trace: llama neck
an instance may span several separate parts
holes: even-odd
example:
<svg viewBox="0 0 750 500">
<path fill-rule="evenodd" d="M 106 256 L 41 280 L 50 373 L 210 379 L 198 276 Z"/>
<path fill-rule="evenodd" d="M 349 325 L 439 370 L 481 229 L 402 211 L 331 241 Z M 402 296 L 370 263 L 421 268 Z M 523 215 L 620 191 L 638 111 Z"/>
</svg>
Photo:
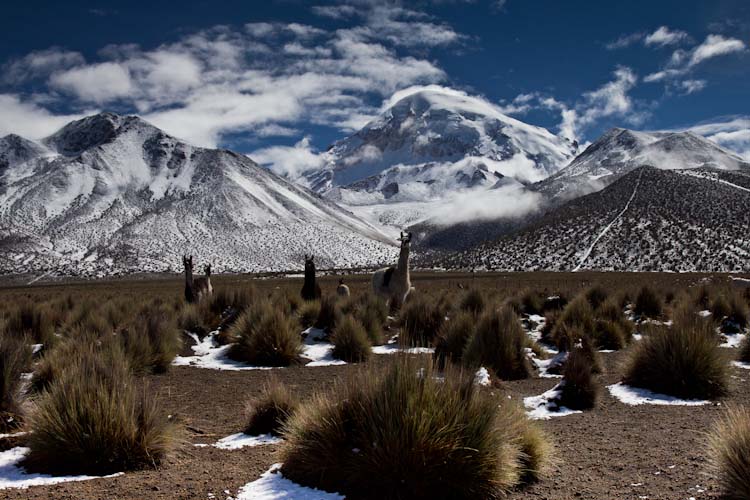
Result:
<svg viewBox="0 0 750 500">
<path fill-rule="evenodd" d="M 395 272 L 402 280 L 409 281 L 409 249 L 407 245 L 401 248 L 397 266 Z"/>
<path fill-rule="evenodd" d="M 189 269 L 185 269 L 185 277 L 186 285 L 188 286 L 192 286 L 193 282 L 193 278 L 192 273 Z"/>
<path fill-rule="evenodd" d="M 315 271 L 313 270 L 307 270 L 305 271 L 304 284 L 306 286 L 314 286 L 315 282 Z"/>
</svg>

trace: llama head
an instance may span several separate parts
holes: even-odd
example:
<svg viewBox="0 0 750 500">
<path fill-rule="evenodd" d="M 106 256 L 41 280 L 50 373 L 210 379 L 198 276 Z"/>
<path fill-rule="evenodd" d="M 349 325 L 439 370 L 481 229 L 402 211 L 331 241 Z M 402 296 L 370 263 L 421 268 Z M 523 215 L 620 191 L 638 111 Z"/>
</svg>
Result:
<svg viewBox="0 0 750 500">
<path fill-rule="evenodd" d="M 344 284 L 344 280 L 345 279 L 341 278 L 339 280 L 339 285 L 343 285 Z"/>
<path fill-rule="evenodd" d="M 305 253 L 305 271 L 308 272 L 315 272 L 314 255 L 309 256 Z"/>
<path fill-rule="evenodd" d="M 406 233 L 402 231 L 399 239 L 397 240 L 401 242 L 401 247 L 404 248 L 408 248 L 412 237 L 412 233 L 410 232 L 406 232 Z"/>
<path fill-rule="evenodd" d="M 192 273 L 193 269 L 193 260 L 192 256 L 183 256 L 183 263 L 185 270 Z"/>
<path fill-rule="evenodd" d="M 204 268 L 205 274 L 208 278 L 209 277 L 211 276 L 211 264 L 207 264 Z"/>
</svg>

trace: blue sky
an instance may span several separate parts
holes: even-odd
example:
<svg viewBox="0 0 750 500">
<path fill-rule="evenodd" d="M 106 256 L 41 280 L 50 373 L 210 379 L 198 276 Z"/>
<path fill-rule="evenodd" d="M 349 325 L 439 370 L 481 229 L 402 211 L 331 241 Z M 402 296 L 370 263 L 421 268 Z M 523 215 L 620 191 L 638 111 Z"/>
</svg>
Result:
<svg viewBox="0 0 750 500">
<path fill-rule="evenodd" d="M 224 1 L 144 2 L 40 2 L 29 0 L 4 6 L 0 26 L 0 136 L 12 131 L 31 138 L 43 137 L 71 119 L 102 110 L 139 114 L 172 134 L 199 145 L 227 147 L 272 161 L 316 162 L 317 153 L 370 120 L 394 92 L 417 85 L 438 84 L 481 96 L 517 118 L 586 143 L 611 126 L 653 130 L 691 128 L 750 158 L 750 3 L 745 0 L 600 2 L 547 0 L 379 2 Z"/>
</svg>

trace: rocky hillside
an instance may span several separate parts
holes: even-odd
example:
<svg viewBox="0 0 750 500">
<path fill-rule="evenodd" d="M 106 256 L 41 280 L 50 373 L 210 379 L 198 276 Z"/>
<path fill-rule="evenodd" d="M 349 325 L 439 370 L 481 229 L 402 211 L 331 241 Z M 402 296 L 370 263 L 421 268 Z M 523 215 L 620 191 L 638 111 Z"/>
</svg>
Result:
<svg viewBox="0 0 750 500">
<path fill-rule="evenodd" d="M 603 190 L 571 201 L 553 210 L 522 230 L 467 251 L 440 258 L 441 262 L 449 267 L 471 267 L 501 270 L 549 270 L 566 271 L 584 269 L 630 271 L 746 271 L 750 257 L 750 173 L 714 169 L 662 170 L 650 167 L 640 167 L 626 174 Z"/>
</svg>

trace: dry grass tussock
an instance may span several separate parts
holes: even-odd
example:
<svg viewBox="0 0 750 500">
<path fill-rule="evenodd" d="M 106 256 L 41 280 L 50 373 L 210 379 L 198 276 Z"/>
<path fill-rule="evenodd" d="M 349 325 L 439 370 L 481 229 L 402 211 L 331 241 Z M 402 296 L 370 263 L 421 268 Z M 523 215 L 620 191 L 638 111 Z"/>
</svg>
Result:
<svg viewBox="0 0 750 500">
<path fill-rule="evenodd" d="M 750 498 L 750 413 L 745 407 L 735 407 L 727 410 L 725 414 L 718 420 L 709 436 L 709 446 L 711 454 L 711 463 L 713 471 L 726 498 L 734 500 L 744 500 Z"/>
<path fill-rule="evenodd" d="M 283 475 L 299 483 L 360 498 L 424 499 L 443 498 L 467 499 L 472 498 L 500 499 L 510 489 L 525 481 L 533 480 L 544 470 L 549 458 L 549 441 L 534 424 L 527 421 L 523 412 L 508 401 L 499 399 L 475 388 L 472 377 L 448 370 L 444 381 L 435 380 L 430 366 L 422 371 L 413 359 L 401 358 L 387 371 L 365 371 L 347 381 L 338 382 L 330 394 L 317 396 L 298 410 L 284 427 L 283 436 L 287 440 L 282 452 Z"/>
<path fill-rule="evenodd" d="M 249 403 L 246 411 L 247 417 L 247 423 L 243 432 L 250 435 L 258 435 L 265 434 L 280 435 L 283 426 L 287 420 L 299 407 L 299 401 L 289 389 L 275 377 L 271 377 L 264 386 L 261 395 Z"/>
</svg>

